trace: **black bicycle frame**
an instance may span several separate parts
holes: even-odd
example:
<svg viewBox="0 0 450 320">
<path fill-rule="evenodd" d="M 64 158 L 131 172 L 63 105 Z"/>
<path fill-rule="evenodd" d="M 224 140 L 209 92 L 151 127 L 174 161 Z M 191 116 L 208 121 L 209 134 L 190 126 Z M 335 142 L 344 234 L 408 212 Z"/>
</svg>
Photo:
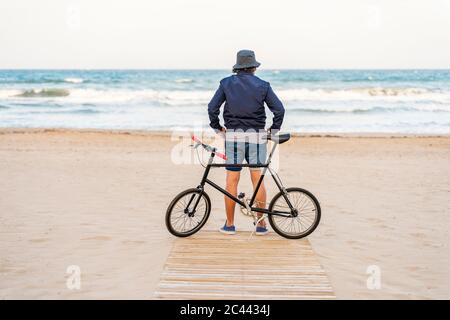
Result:
<svg viewBox="0 0 450 320">
<path fill-rule="evenodd" d="M 272 157 L 278 143 L 275 143 L 265 164 L 228 164 L 224 163 L 218 164 L 212 163 L 216 153 L 213 151 L 210 156 L 208 163 L 206 167 L 201 181 L 198 187 L 200 190 L 200 195 L 197 199 L 193 209 L 194 213 L 199 202 L 204 189 L 205 184 L 208 184 L 228 197 L 240 205 L 246 208 L 246 204 L 241 200 L 230 193 L 212 181 L 208 179 L 208 175 L 212 167 L 235 167 L 240 168 L 244 167 L 255 168 L 264 168 L 260 178 L 255 188 L 249 204 L 251 211 L 286 217 L 295 215 L 297 211 L 292 205 L 287 195 L 286 191 L 278 177 L 269 166 L 271 162 Z M 278 188 L 282 193 L 285 200 L 292 212 L 280 211 L 272 211 L 263 208 L 253 207 L 256 197 L 266 173 L 269 170 Z M 186 207 L 188 208 L 194 198 L 194 194 Z"/>
</svg>

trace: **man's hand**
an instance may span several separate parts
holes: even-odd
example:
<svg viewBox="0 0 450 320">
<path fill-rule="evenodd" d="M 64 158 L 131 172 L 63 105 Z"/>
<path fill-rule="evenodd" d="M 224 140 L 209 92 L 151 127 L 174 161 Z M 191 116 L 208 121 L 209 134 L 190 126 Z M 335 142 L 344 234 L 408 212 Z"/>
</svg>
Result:
<svg viewBox="0 0 450 320">
<path fill-rule="evenodd" d="M 226 129 L 223 127 L 221 127 L 220 131 L 217 133 L 224 138 L 225 138 L 226 134 Z"/>
</svg>

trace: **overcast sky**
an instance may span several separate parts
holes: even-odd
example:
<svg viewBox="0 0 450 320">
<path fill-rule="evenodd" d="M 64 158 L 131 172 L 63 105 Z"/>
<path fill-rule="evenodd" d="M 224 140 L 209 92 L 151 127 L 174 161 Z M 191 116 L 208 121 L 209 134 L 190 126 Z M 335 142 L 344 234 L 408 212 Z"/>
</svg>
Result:
<svg viewBox="0 0 450 320">
<path fill-rule="evenodd" d="M 237 49 L 253 49 L 264 68 L 450 68 L 450 0 L 274 0 L 270 1 L 258 0 L 67 0 L 0 0 L 0 68 L 181 68 L 185 69 L 230 68 L 234 63 Z"/>
</svg>

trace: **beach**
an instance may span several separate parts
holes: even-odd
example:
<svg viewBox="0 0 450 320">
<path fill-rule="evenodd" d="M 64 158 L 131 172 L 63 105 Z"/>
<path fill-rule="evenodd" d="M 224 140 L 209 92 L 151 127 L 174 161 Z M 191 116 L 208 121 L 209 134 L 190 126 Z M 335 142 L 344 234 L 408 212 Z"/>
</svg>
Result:
<svg viewBox="0 0 450 320">
<path fill-rule="evenodd" d="M 198 185 L 204 169 L 198 164 L 178 164 L 173 161 L 173 149 L 180 142 L 171 139 L 170 134 L 139 131 L 28 129 L 0 129 L 0 299 L 117 299 L 152 299 L 165 261 L 174 239 L 167 231 L 164 222 L 165 211 L 172 198 L 181 191 Z M 450 299 L 450 230 L 450 137 L 397 134 L 357 135 L 313 134 L 294 137 L 280 148 L 279 172 L 285 185 L 303 187 L 316 195 L 322 205 L 322 222 L 309 239 L 329 277 L 338 299 Z M 224 221 L 223 196 L 211 188 L 206 189 L 212 201 L 212 212 L 204 230 L 216 230 Z M 77 266 L 81 273 L 81 288 L 69 289 L 66 282 L 70 276 L 67 272 L 69 266 Z M 367 280 L 374 265 L 381 271 L 381 288 L 368 288 Z M 241 230 L 251 230 L 251 222 L 236 210 L 236 227 Z M 244 171 L 239 190 L 251 194 L 248 172 Z M 212 179 L 223 186 L 225 175 L 223 169 L 214 169 L 211 174 Z M 268 199 L 275 195 L 276 185 L 267 178 Z"/>
</svg>

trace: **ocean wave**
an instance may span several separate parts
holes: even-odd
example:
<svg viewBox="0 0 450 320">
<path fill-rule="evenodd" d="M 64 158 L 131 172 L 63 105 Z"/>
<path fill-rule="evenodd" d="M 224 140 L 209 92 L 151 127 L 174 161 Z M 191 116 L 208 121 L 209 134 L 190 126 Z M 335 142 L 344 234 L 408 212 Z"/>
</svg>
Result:
<svg viewBox="0 0 450 320">
<path fill-rule="evenodd" d="M 103 110 L 88 108 L 62 108 L 64 109 L 47 107 L 45 108 L 41 108 L 25 109 L 15 110 L 15 114 L 19 114 L 21 115 L 26 114 L 27 116 L 36 115 L 72 115 L 76 116 L 77 115 L 83 115 L 83 114 L 87 115 L 103 113 Z"/>
<path fill-rule="evenodd" d="M 3 89 L 1 90 L 0 91 L 0 98 L 6 99 L 9 98 L 13 97 L 23 92 L 21 90 L 7 89 Z"/>
<path fill-rule="evenodd" d="M 314 89 L 307 88 L 278 90 L 277 93 L 285 102 L 294 101 L 310 100 L 325 101 L 365 100 L 378 100 L 401 101 L 409 101 L 426 100 L 438 102 L 450 102 L 450 91 L 432 90 L 425 88 L 419 88 L 401 87 L 397 88 L 385 87 L 358 87 L 356 88 L 332 89 L 326 89 L 322 88 Z"/>
<path fill-rule="evenodd" d="M 442 108 L 436 108 L 427 106 L 417 107 L 386 107 L 374 106 L 376 107 L 359 108 L 361 107 L 349 108 L 341 108 L 337 107 L 327 108 L 288 108 L 288 112 L 301 113 L 326 114 L 356 114 L 383 113 L 406 112 L 421 112 L 444 113 L 450 113 L 450 108 L 446 109 Z"/>
<path fill-rule="evenodd" d="M 0 79 L 1 82 L 7 84 L 15 84 L 13 85 L 20 84 L 58 84 L 69 83 L 78 84 L 86 82 L 90 82 L 89 81 L 81 78 L 72 77 L 68 77 L 66 78 L 37 78 L 27 79 L 29 78 L 21 79 Z"/>
<path fill-rule="evenodd" d="M 189 78 L 183 78 L 179 79 L 176 79 L 175 82 L 178 83 L 190 83 L 194 82 L 194 80 Z"/>
<path fill-rule="evenodd" d="M 360 92 L 364 94 L 367 94 L 371 96 L 398 96 L 407 95 L 405 96 L 418 95 L 424 94 L 430 92 L 430 90 L 422 88 L 389 88 L 375 87 L 373 88 L 361 88 L 351 89 L 351 91 Z"/>
<path fill-rule="evenodd" d="M 365 83 L 376 82 L 383 83 L 404 82 L 404 81 L 418 83 L 430 83 L 440 80 L 432 75 L 428 76 L 410 75 L 408 78 L 403 75 L 395 76 L 387 76 L 377 74 L 379 75 L 371 75 L 355 77 L 351 77 L 337 80 L 337 82 L 350 83 L 359 83 L 357 82 Z M 320 80 L 323 81 L 323 79 Z"/>
<path fill-rule="evenodd" d="M 82 83 L 85 81 L 81 78 L 66 78 L 65 77 L 64 82 L 71 83 L 80 84 L 78 83 Z"/>
<path fill-rule="evenodd" d="M 105 104 L 112 103 L 132 103 L 153 104 L 165 106 L 177 106 L 206 105 L 209 101 L 214 93 L 213 91 L 200 90 L 196 91 L 182 90 L 155 90 L 151 89 L 139 90 L 123 90 L 125 89 L 109 90 L 81 89 L 72 89 L 71 92 L 69 101 L 81 103 Z"/>
<path fill-rule="evenodd" d="M 93 104 L 104 103 L 114 104 L 119 103 L 133 102 L 165 106 L 182 106 L 207 105 L 214 94 L 214 90 L 166 90 L 144 89 L 116 89 L 72 88 L 68 89 L 62 88 L 46 88 L 42 89 L 13 90 L 5 89 L 0 89 L 0 99 L 9 99 L 43 97 L 58 99 L 62 98 L 66 101 L 77 103 L 89 103 Z M 315 101 L 323 103 L 342 102 L 374 101 L 378 103 L 419 102 L 450 105 L 450 91 L 438 90 L 433 90 L 425 88 L 409 88 L 358 87 L 356 88 L 345 88 L 339 89 L 317 88 L 275 89 L 276 93 L 286 105 L 292 105 L 298 103 Z"/>
<path fill-rule="evenodd" d="M 103 113 L 103 111 L 98 109 L 86 108 L 79 108 L 81 109 L 77 109 L 71 110 L 71 109 L 51 111 L 46 113 L 61 114 L 94 114 Z"/>
<path fill-rule="evenodd" d="M 35 90 L 37 89 L 25 90 L 21 93 L 14 95 L 17 97 L 29 98 L 40 97 L 65 97 L 70 95 L 70 91 L 66 89 L 52 88 L 47 88 L 49 89 L 43 88 L 45 89 L 41 89 Z"/>
<path fill-rule="evenodd" d="M 11 105 L 11 109 L 13 109 L 17 110 L 16 106 L 20 108 L 18 109 L 27 109 L 27 110 L 47 108 L 54 109 L 62 108 L 66 107 L 62 104 L 46 101 L 42 101 L 42 103 L 35 103 L 30 101 L 26 101 L 26 103 L 12 102 Z"/>
</svg>

